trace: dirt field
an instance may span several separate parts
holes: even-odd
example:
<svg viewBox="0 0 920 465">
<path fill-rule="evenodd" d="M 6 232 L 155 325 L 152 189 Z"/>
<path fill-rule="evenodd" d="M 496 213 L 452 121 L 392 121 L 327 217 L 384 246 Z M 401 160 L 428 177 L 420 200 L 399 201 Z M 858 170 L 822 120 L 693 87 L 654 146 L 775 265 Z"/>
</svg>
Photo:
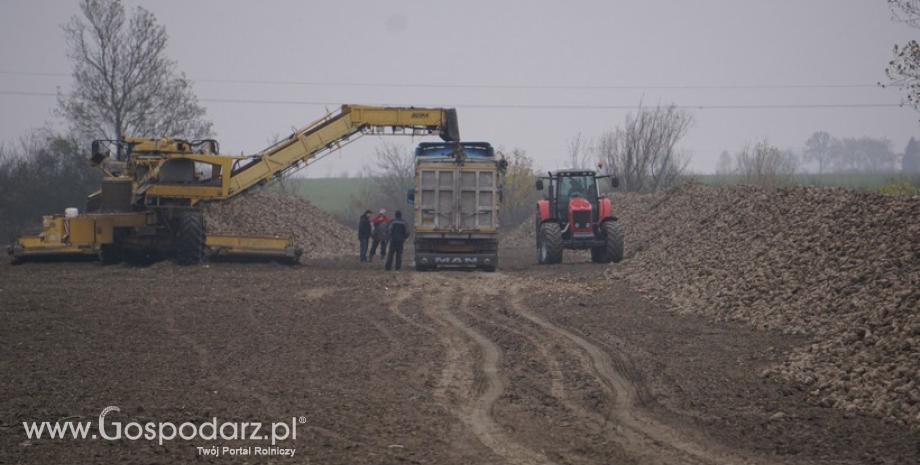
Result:
<svg viewBox="0 0 920 465">
<path fill-rule="evenodd" d="M 0 265 L 0 463 L 130 463 L 503 464 L 737 464 L 746 463 L 813 464 L 916 463 L 920 450 L 915 429 L 812 404 L 799 388 L 759 374 L 811 340 L 673 313 L 624 280 L 604 278 L 609 266 L 592 264 L 572 253 L 562 266 L 537 267 L 529 250 L 505 251 L 500 272 L 384 272 L 380 263 L 363 264 L 348 260 L 312 260 L 294 268 L 270 264 L 219 264 L 184 269 L 166 262 L 143 268 L 123 266 L 103 267 L 93 263 Z M 91 422 L 94 435 L 100 413 L 110 405 L 121 409 L 106 416 L 106 425 L 135 423 L 278 422 L 298 419 L 296 439 L 279 440 L 277 447 L 296 449 L 293 456 L 202 455 L 198 448 L 269 446 L 266 440 L 133 440 L 27 438 L 23 422 Z"/>
</svg>

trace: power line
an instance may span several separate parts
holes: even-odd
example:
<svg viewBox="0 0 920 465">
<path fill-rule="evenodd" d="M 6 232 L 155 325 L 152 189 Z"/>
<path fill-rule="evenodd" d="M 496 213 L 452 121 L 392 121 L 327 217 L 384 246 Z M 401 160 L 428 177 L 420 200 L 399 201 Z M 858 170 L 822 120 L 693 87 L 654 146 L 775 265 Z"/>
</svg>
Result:
<svg viewBox="0 0 920 465">
<path fill-rule="evenodd" d="M 438 88 L 461 89 L 490 89 L 509 90 L 513 89 L 530 90 L 694 90 L 741 90 L 764 89 L 797 89 L 834 88 L 863 88 L 878 87 L 874 84 L 803 84 L 781 85 L 617 85 L 541 85 L 531 84 L 511 85 L 489 84 L 466 84 L 382 83 L 314 82 L 286 81 L 243 80 L 216 79 L 197 79 L 198 82 L 261 84 L 275 85 L 360 87 L 405 88 Z"/>
<path fill-rule="evenodd" d="M 52 96 L 56 97 L 58 95 L 54 93 L 42 92 L 15 91 L 4 91 L 0 90 L 0 95 L 12 95 L 35 96 Z"/>
<path fill-rule="evenodd" d="M 203 78 L 191 80 L 195 82 L 296 86 L 354 87 L 409 88 L 485 89 L 497 89 L 506 90 L 513 89 L 536 90 L 742 90 L 765 89 L 817 89 L 876 88 L 879 84 L 859 84 L 853 83 L 829 84 L 736 84 L 694 85 L 550 85 L 528 84 L 461 84 L 441 83 L 437 84 L 417 83 L 384 83 L 362 82 L 306 81 L 265 80 Z M 71 74 L 0 70 L 0 75 L 12 75 L 58 77 L 69 77 Z"/>
<path fill-rule="evenodd" d="M 674 105 L 679 109 L 796 109 L 819 108 L 856 108 L 895 107 L 902 106 L 898 103 L 848 103 L 844 104 L 736 104 Z M 459 104 L 449 103 L 451 104 L 426 104 L 426 106 L 490 109 L 537 109 L 560 110 L 633 110 L 639 108 L 639 105 L 599 105 L 565 104 Z M 294 105 L 340 105 L 340 102 L 286 101 L 226 99 L 200 99 L 205 102 L 222 103 L 259 104 Z"/>
<path fill-rule="evenodd" d="M 848 103 L 814 104 L 715 104 L 675 105 L 677 109 L 698 110 L 732 110 L 755 109 L 807 109 L 850 108 L 890 108 L 904 106 L 899 103 Z M 534 109 L 557 110 L 636 110 L 640 105 L 603 105 L 567 104 L 483 104 L 479 103 L 463 104 L 426 104 L 426 106 L 485 109 Z M 211 98 L 200 98 L 200 102 L 263 105 L 298 105 L 339 106 L 342 102 L 316 101 L 289 101 Z M 10 91 L 0 90 L 0 95 L 17 95 L 24 96 L 57 97 L 56 93 L 40 92 Z M 388 104 L 371 104 L 384 106 Z"/>
</svg>

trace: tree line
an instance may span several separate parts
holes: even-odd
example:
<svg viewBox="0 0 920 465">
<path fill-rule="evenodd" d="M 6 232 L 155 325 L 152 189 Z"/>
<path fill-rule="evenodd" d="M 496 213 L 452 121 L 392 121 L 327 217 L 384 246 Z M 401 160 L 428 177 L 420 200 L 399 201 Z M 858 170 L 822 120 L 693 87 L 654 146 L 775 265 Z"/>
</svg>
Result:
<svg viewBox="0 0 920 465">
<path fill-rule="evenodd" d="M 861 137 L 834 137 L 825 131 L 817 131 L 798 149 L 781 150 L 766 138 L 748 145 L 733 154 L 725 150 L 720 154 L 715 171 L 719 176 L 736 176 L 739 182 L 766 187 L 776 187 L 790 183 L 791 175 L 804 173 L 827 174 L 903 174 L 909 177 L 920 173 L 920 144 L 912 137 L 902 153 L 895 152 L 892 141 L 885 138 Z"/>
<path fill-rule="evenodd" d="M 55 134 L 47 130 L 36 130 L 21 138 L 17 144 L 0 147 L 0 238 L 13 240 L 21 228 L 38 228 L 41 224 L 41 214 L 61 212 L 68 207 L 83 208 L 86 196 L 98 188 L 102 174 L 88 164 L 85 151 L 80 149 L 78 141 Z"/>
<path fill-rule="evenodd" d="M 856 172 L 875 173 L 892 173 L 900 171 L 907 173 L 915 172 L 915 166 L 917 158 L 916 141 L 912 138 L 902 155 L 895 152 L 891 141 L 885 138 L 860 137 L 856 138 L 837 138 L 824 131 L 817 131 L 806 142 L 801 154 L 801 160 L 805 163 L 811 163 L 816 170 L 818 174 L 830 173 L 852 173 Z"/>
</svg>

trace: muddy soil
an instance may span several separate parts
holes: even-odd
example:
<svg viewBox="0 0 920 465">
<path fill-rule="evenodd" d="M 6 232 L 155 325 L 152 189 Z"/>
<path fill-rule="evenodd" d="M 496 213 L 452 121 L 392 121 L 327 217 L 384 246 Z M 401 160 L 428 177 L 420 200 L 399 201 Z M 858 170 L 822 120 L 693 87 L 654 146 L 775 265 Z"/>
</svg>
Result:
<svg viewBox="0 0 920 465">
<path fill-rule="evenodd" d="M 804 391 L 760 374 L 810 339 L 672 313 L 667 303 L 607 271 L 617 265 L 596 265 L 575 253 L 559 266 L 538 267 L 528 249 L 504 252 L 499 272 L 384 272 L 380 262 L 365 264 L 351 258 L 314 260 L 292 267 L 270 264 L 221 264 L 184 268 L 165 262 L 146 267 L 100 266 L 95 263 L 0 265 L 0 463 L 115 463 L 516 464 L 765 464 L 916 463 L 919 450 L 915 429 L 810 404 Z M 294 456 L 204 455 L 199 448 L 226 447 L 248 450 L 272 445 L 268 439 L 131 440 L 28 438 L 23 422 L 91 423 L 89 434 L 99 435 L 98 416 L 108 405 L 120 408 L 105 417 L 106 433 L 112 435 L 114 422 L 126 424 L 262 422 L 261 434 L 269 436 L 271 422 L 295 423 L 296 438 L 278 439 L 275 448 L 295 449 Z"/>
</svg>

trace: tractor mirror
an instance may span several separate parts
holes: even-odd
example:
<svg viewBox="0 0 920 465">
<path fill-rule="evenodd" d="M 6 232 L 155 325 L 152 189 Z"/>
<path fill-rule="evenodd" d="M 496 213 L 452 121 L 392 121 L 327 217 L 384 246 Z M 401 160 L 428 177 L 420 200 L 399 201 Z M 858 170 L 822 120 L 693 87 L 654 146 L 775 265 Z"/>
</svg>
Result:
<svg viewBox="0 0 920 465">
<path fill-rule="evenodd" d="M 619 181 L 617 177 L 613 176 L 609 178 L 609 183 L 610 187 L 615 189 L 619 187 Z"/>
<path fill-rule="evenodd" d="M 414 199 L 415 195 L 415 190 L 416 189 L 412 188 L 407 190 L 407 196 L 406 198 L 407 204 L 411 205 L 415 205 Z"/>
<path fill-rule="evenodd" d="M 536 190 L 541 191 L 544 189 L 544 184 L 542 179 L 537 179 L 535 185 Z"/>
</svg>

